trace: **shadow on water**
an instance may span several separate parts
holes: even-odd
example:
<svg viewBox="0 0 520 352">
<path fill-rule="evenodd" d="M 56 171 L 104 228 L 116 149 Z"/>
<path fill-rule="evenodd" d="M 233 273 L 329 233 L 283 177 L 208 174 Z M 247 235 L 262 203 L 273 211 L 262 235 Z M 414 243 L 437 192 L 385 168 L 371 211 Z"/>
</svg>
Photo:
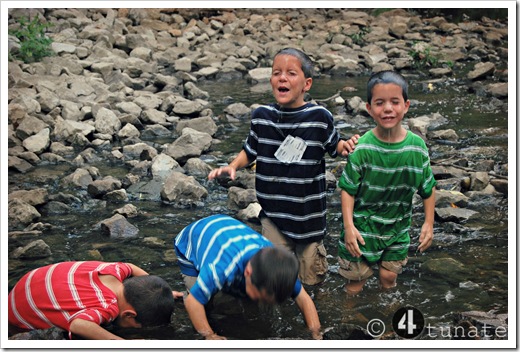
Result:
<svg viewBox="0 0 520 352">
<path fill-rule="evenodd" d="M 329 234 L 325 241 L 330 269 L 327 279 L 322 285 L 307 288 L 315 301 L 323 328 L 331 330 L 350 324 L 364 328 L 371 319 L 381 319 L 388 327 L 396 310 L 403 306 L 413 306 L 420 310 L 431 325 L 448 325 L 452 323 L 454 313 L 466 311 L 508 311 L 508 283 L 507 198 L 503 199 L 497 207 L 485 199 L 475 204 L 482 216 L 463 225 L 435 222 L 435 244 L 424 254 L 411 252 L 409 262 L 400 276 L 397 288 L 384 292 L 379 290 L 376 276 L 369 279 L 364 291 L 359 296 L 347 298 L 343 290 L 344 281 L 337 271 L 336 253 L 341 224 L 341 210 L 338 193 L 330 190 L 328 220 Z M 76 196 L 82 201 L 72 206 L 73 211 L 65 214 L 44 214 L 44 221 L 54 225 L 39 236 L 52 248 L 52 257 L 30 261 L 9 259 L 9 290 L 24 273 L 32 268 L 58 261 L 101 259 L 107 261 L 131 261 L 151 273 L 165 278 L 175 291 L 184 289 L 172 247 L 173 238 L 183 227 L 200 218 L 216 213 L 237 214 L 227 205 L 227 189 L 198 176 L 198 181 L 209 190 L 209 197 L 203 206 L 188 209 L 146 200 L 129 199 L 139 210 L 139 215 L 128 220 L 139 228 L 139 237 L 131 240 L 112 240 L 101 233 L 97 223 L 111 216 L 114 210 L 125 205 L 92 199 L 82 190 Z M 413 101 L 409 116 L 418 116 L 439 113 L 449 120 L 448 125 L 441 128 L 452 128 L 461 136 L 457 145 L 435 146 L 434 157 L 443 158 L 443 150 L 457 149 L 461 156 L 477 147 L 490 147 L 489 154 L 482 156 L 500 163 L 507 163 L 507 112 L 485 108 L 485 99 L 467 93 L 455 84 L 439 86 L 433 91 L 423 90 L 424 81 L 412 76 L 410 89 Z M 310 339 L 309 334 L 293 301 L 268 310 L 247 302 L 226 305 L 223 311 L 217 309 L 208 311 L 210 322 L 218 333 L 231 339 L 247 339 L 281 338 Z M 242 102 L 247 105 L 271 102 L 271 92 L 265 87 L 251 88 L 246 82 L 204 82 L 199 86 L 212 96 L 214 114 L 219 115 L 230 102 Z M 179 301 L 170 326 L 126 333 L 128 337 L 180 340 L 201 339 L 194 331 L 184 308 Z M 68 164 L 37 168 L 23 176 L 9 172 L 9 184 L 24 183 L 32 188 L 45 187 L 59 188 L 58 179 L 74 169 Z M 355 92 L 341 92 L 345 100 L 356 95 L 365 98 L 364 87 L 367 77 L 317 78 L 311 92 L 315 99 L 327 99 L 345 86 L 358 87 Z M 213 168 L 238 152 L 249 129 L 247 120 L 224 127 L 218 152 L 214 158 Z M 123 165 L 113 165 L 102 162 L 95 164 L 102 176 L 122 177 L 130 171 Z M 416 245 L 422 210 L 416 210 L 411 243 Z M 343 134 L 363 133 L 371 126 L 341 129 Z M 25 238 L 11 238 L 9 242 L 9 251 L 25 243 Z M 328 160 L 329 168 L 338 161 Z M 250 224 L 254 228 L 260 230 L 259 224 Z"/>
</svg>

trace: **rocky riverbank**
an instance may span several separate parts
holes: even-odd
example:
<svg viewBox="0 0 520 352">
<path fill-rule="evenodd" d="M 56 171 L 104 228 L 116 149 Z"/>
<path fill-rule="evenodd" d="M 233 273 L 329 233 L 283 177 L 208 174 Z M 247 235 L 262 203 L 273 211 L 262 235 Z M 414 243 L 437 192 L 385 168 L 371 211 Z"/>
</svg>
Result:
<svg viewBox="0 0 520 352">
<path fill-rule="evenodd" d="M 302 48 L 313 58 L 319 75 L 347 77 L 388 69 L 421 75 L 433 81 L 457 80 L 466 82 L 468 93 L 488 97 L 493 107 L 507 115 L 508 22 L 488 19 L 453 23 L 442 17 L 425 18 L 401 8 L 377 15 L 368 10 L 313 9 L 173 9 L 10 9 L 9 28 L 16 29 L 20 18 L 38 18 L 52 24 L 46 35 L 54 40 L 51 47 L 55 55 L 34 63 L 9 61 L 8 78 L 8 215 L 9 239 L 20 244 L 9 253 L 10 258 L 30 259 L 50 256 L 52 250 L 44 240 L 33 238 L 52 227 L 44 215 L 70 211 L 80 204 L 99 201 L 125 203 L 109 219 L 97 219 L 99 230 L 114 238 L 137 237 L 139 230 L 130 220 L 139 212 L 139 199 L 153 200 L 178 207 L 197 207 L 205 204 L 209 192 L 201 182 L 213 166 L 204 161 L 204 156 L 218 153 L 220 124 L 224 121 L 247 121 L 253 107 L 237 102 L 228 105 L 220 117 L 213 114 L 211 93 L 198 88 L 206 80 L 225 82 L 245 79 L 252 85 L 269 82 L 271 59 L 279 49 L 289 46 Z M 463 156 L 447 153 L 444 159 L 431 159 L 439 184 L 435 215 L 442 221 L 459 223 L 480 215 L 475 200 L 484 196 L 489 199 L 508 197 L 508 164 L 494 162 L 493 157 L 475 150 Z M 231 204 L 236 206 L 242 219 L 254 219 L 259 210 L 254 193 L 254 170 L 244 170 L 234 184 L 223 180 Z M 458 143 L 455 131 L 442 128 L 447 118 L 435 114 L 408 119 L 408 127 L 430 140 Z M 326 103 L 343 109 L 335 115 L 338 123 L 363 124 L 368 120 L 362 97 L 343 98 L 340 92 Z M 58 165 L 67 171 L 46 186 L 35 188 L 19 181 L 21 175 L 32 175 L 40 166 Z M 93 164 L 101 161 L 127 167 L 130 171 L 121 177 L 101 173 Z M 21 44 L 9 35 L 9 52 L 15 55 Z M 336 176 L 334 170 L 328 170 L 330 186 L 335 188 Z M 166 143 L 148 142 L 154 139 L 170 140 Z"/>
</svg>

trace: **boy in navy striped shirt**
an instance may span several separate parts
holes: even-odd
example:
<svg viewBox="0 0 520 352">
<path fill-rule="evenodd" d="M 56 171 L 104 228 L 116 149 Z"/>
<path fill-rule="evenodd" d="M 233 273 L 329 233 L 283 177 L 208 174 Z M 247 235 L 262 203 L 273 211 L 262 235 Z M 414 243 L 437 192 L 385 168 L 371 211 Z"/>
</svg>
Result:
<svg viewBox="0 0 520 352">
<path fill-rule="evenodd" d="M 205 310 L 205 306 L 215 294 L 220 291 L 240 297 L 247 297 L 254 301 L 270 304 L 281 303 L 290 296 L 295 300 L 314 339 L 321 339 L 320 324 L 316 308 L 314 303 L 297 278 L 298 270 L 298 262 L 294 254 L 282 248 L 276 248 L 263 236 L 241 222 L 226 215 L 213 215 L 190 224 L 179 233 L 174 240 L 174 245 L 185 284 L 189 292 L 184 301 L 186 309 L 195 329 L 207 339 L 226 339 L 214 332 L 208 322 Z"/>
<path fill-rule="evenodd" d="M 327 193 L 324 156 L 327 152 L 332 158 L 341 155 L 345 156 L 353 150 L 358 137 L 357 135 L 348 140 L 342 140 L 334 125 L 334 118 L 328 110 L 321 106 L 305 102 L 304 97 L 312 85 L 313 64 L 310 58 L 300 50 L 287 47 L 276 54 L 273 61 L 270 83 L 277 103 L 260 107 L 252 112 L 250 132 L 240 153 L 229 165 L 213 170 L 207 177 L 211 179 L 227 174 L 233 180 L 238 169 L 245 167 L 256 159 L 256 175 L 255 184 L 257 198 L 262 208 L 260 219 L 262 226 L 262 234 L 277 246 L 282 246 L 295 253 L 300 263 L 299 278 L 304 284 L 313 285 L 322 282 L 325 278 L 328 267 L 323 239 L 326 234 L 326 199 Z"/>
</svg>

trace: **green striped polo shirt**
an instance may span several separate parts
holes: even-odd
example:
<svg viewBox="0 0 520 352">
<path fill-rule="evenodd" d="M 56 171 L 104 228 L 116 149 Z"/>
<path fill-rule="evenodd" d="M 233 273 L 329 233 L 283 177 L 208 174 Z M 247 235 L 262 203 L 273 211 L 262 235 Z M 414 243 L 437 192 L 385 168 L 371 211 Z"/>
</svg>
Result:
<svg viewBox="0 0 520 352">
<path fill-rule="evenodd" d="M 360 247 L 364 257 L 370 262 L 375 262 L 379 260 L 401 260 L 406 258 L 409 245 L 409 233 L 412 217 L 412 200 L 416 191 L 424 199 L 430 196 L 436 183 L 431 169 L 428 150 L 424 141 L 417 135 L 409 131 L 403 141 L 396 143 L 386 143 L 378 140 L 372 130 L 362 135 L 354 152 L 349 155 L 348 162 L 339 181 L 339 187 L 355 197 L 354 212 L 354 224 L 364 239 L 366 244 Z M 340 257 L 353 261 L 360 260 L 351 257 L 344 244 L 344 231 L 342 231 L 338 250 Z"/>
</svg>

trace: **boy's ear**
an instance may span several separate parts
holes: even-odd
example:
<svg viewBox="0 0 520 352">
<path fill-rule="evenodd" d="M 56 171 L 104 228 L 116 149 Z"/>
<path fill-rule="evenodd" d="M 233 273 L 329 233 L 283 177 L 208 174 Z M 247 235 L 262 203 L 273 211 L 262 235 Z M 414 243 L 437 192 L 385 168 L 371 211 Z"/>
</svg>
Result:
<svg viewBox="0 0 520 352">
<path fill-rule="evenodd" d="M 305 84 L 304 91 L 307 92 L 309 91 L 312 85 L 312 81 L 313 81 L 311 77 L 305 79 Z"/>
<path fill-rule="evenodd" d="M 120 315 L 121 317 L 122 318 L 135 318 L 137 315 L 136 311 L 133 309 L 126 309 L 122 311 Z"/>
<path fill-rule="evenodd" d="M 246 278 L 251 276 L 253 270 L 250 262 L 248 262 L 244 271 L 244 275 Z"/>
</svg>

